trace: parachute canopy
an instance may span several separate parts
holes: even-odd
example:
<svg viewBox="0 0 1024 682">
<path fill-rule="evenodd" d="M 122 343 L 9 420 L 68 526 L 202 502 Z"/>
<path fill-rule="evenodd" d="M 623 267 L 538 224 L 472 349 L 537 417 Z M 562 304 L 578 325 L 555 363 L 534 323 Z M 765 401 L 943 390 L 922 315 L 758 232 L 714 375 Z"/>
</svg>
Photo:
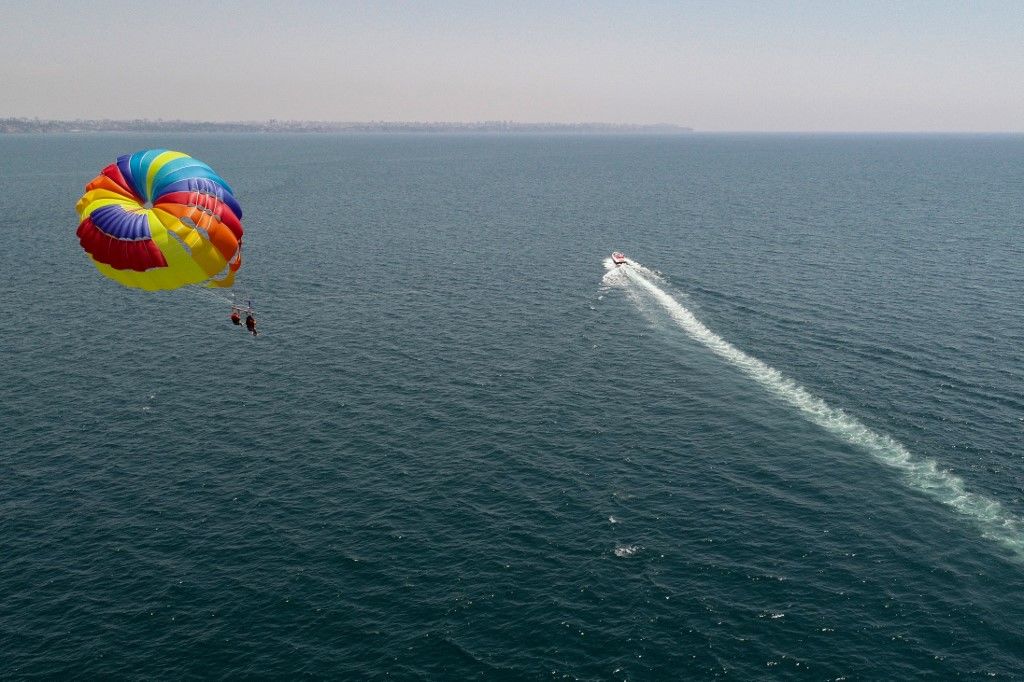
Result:
<svg viewBox="0 0 1024 682">
<path fill-rule="evenodd" d="M 181 152 L 155 149 L 122 156 L 88 184 L 76 207 L 80 220 L 77 235 L 83 248 L 101 273 L 122 285 L 149 290 L 174 289 L 182 286 L 201 284 L 213 287 L 230 287 L 241 264 L 242 211 L 229 185 L 207 165 Z"/>
</svg>

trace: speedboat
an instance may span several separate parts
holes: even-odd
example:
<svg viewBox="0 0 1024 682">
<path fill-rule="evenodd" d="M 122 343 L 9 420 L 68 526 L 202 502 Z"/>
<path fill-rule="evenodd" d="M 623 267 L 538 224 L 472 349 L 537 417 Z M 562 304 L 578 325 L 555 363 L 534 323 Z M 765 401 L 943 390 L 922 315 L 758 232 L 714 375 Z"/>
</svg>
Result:
<svg viewBox="0 0 1024 682">
<path fill-rule="evenodd" d="M 617 251 L 612 253 L 611 258 L 615 265 L 621 265 L 626 263 L 626 259 L 625 255 Z"/>
</svg>

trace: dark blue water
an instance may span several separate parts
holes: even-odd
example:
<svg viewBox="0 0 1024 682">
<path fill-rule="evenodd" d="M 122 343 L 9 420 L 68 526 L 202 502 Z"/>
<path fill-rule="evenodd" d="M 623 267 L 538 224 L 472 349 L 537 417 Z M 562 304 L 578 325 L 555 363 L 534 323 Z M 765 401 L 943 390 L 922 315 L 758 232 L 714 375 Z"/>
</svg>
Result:
<svg viewBox="0 0 1024 682">
<path fill-rule="evenodd" d="M 577 679 L 1021 677 L 1024 666 L 1024 190 L 1024 137 L 864 137 L 80 136 L 0 137 L 0 666 L 3 676 L 87 677 L 560 678 Z M 148 294 L 121 288 L 97 274 L 77 245 L 73 207 L 85 183 L 118 155 L 153 146 L 180 149 L 208 162 L 233 185 L 245 209 L 246 259 L 240 282 L 257 303 L 263 335 L 254 339 L 228 324 L 228 305 L 206 290 Z M 610 273 L 603 261 L 616 248 L 635 263 Z"/>
</svg>

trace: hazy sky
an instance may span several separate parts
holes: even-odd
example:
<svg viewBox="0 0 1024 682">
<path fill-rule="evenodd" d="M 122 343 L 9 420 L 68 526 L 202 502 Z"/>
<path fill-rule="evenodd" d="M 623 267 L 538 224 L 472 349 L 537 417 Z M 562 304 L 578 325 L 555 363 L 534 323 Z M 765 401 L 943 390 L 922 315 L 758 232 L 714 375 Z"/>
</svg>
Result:
<svg viewBox="0 0 1024 682">
<path fill-rule="evenodd" d="M 282 119 L 468 121 L 483 120 L 675 123 L 706 130 L 799 131 L 1024 131 L 1024 0 L 957 2 L 794 1 L 648 2 L 393 2 L 189 2 L 0 0 L 0 116 L 38 116 L 44 118 L 150 118 L 222 120 Z"/>
</svg>

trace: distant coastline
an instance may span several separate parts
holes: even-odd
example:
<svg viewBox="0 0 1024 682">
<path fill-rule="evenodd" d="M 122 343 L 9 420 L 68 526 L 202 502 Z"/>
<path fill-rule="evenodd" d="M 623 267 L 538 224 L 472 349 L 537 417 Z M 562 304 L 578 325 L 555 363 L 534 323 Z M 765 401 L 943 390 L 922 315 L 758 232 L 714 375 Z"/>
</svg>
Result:
<svg viewBox="0 0 1024 682">
<path fill-rule="evenodd" d="M 680 134 L 693 132 L 692 128 L 670 124 L 555 123 L 520 123 L 509 121 L 456 122 L 411 122 L 389 121 L 350 122 L 276 120 L 260 121 L 219 122 L 152 119 L 118 120 L 104 119 L 53 120 L 34 118 L 0 118 L 0 134 L 41 133 L 149 132 L 158 133 L 220 132 L 225 133 L 570 133 L 593 134 Z"/>
</svg>

